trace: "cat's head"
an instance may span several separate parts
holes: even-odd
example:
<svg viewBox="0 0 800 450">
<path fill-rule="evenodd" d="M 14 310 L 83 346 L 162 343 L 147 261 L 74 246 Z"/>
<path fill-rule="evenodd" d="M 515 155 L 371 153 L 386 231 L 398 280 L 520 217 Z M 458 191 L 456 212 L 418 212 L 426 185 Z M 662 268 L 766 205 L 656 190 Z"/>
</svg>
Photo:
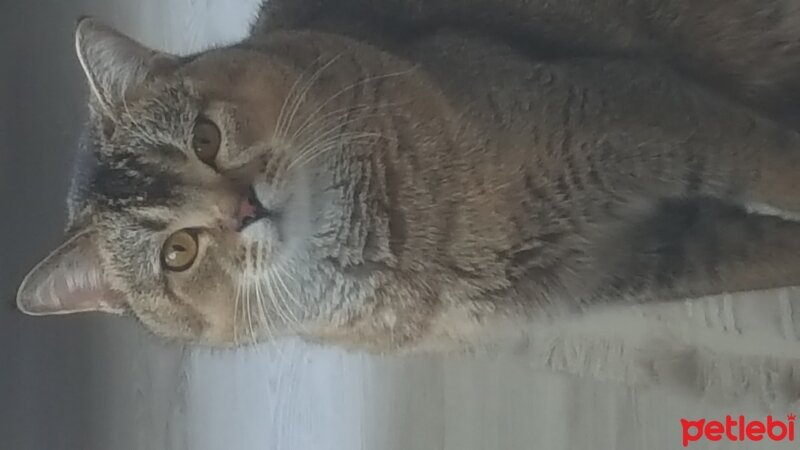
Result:
<svg viewBox="0 0 800 450">
<path fill-rule="evenodd" d="M 81 20 L 76 31 L 76 49 L 91 90 L 90 117 L 70 198 L 67 240 L 31 271 L 18 291 L 18 307 L 26 313 L 37 315 L 98 311 L 135 316 L 156 334 L 216 345 L 234 344 L 286 332 L 293 325 L 311 324 L 337 313 L 319 302 L 329 285 L 354 290 L 346 295 L 358 299 L 360 289 L 342 284 L 340 267 L 366 263 L 368 248 L 387 248 L 388 235 L 377 226 L 368 237 L 356 229 L 370 225 L 357 215 L 369 215 L 368 206 L 357 212 L 360 192 L 353 192 L 342 177 L 355 176 L 341 150 L 357 142 L 375 144 L 363 111 L 376 109 L 363 94 L 374 94 L 375 89 L 353 89 L 364 65 L 341 63 L 355 58 L 346 44 L 333 45 L 334 52 L 317 44 L 288 46 L 302 41 L 302 37 L 286 37 L 206 51 L 188 58 L 157 52 L 92 19 Z M 372 261 L 392 256 L 375 249 Z"/>
</svg>

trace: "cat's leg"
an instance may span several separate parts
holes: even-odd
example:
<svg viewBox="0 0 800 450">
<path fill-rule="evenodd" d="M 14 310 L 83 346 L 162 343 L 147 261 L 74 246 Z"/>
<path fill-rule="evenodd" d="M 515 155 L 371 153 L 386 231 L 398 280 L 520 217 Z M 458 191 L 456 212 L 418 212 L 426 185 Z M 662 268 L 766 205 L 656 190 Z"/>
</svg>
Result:
<svg viewBox="0 0 800 450">
<path fill-rule="evenodd" d="M 601 145 L 597 155 L 590 156 L 588 169 L 603 173 L 601 188 L 626 196 L 653 198 L 693 197 L 705 196 L 737 204 L 754 211 L 796 219 L 800 218 L 800 134 L 771 122 L 759 121 L 750 123 L 751 129 L 735 128 L 735 123 L 726 129 L 727 136 L 719 135 L 716 141 L 699 133 L 678 143 L 668 139 L 637 145 L 627 142 L 623 145 Z"/>
<path fill-rule="evenodd" d="M 747 108 L 717 96 L 665 70 L 626 61 L 595 60 L 573 61 L 548 64 L 545 88 L 530 103 L 542 107 L 544 113 L 529 121 L 534 135 L 552 135 L 536 153 L 528 175 L 542 184 L 530 201 L 546 195 L 568 205 L 577 230 L 587 230 L 582 241 L 597 243 L 590 266 L 567 271 L 580 274 L 576 298 L 599 296 L 609 301 L 627 295 L 658 300 L 800 285 L 800 222 L 773 216 L 746 214 L 746 208 L 767 206 L 787 216 L 800 217 L 800 134 Z M 591 224 L 612 224 L 596 233 Z M 580 285 L 598 272 L 602 279 Z M 597 289 L 591 295 L 579 292 L 586 287 Z"/>
<path fill-rule="evenodd" d="M 800 286 L 800 223 L 771 216 L 748 214 L 741 208 L 707 199 L 689 200 L 665 200 L 656 208 L 655 212 L 622 229 L 623 234 L 608 241 L 608 247 L 598 249 L 603 272 L 596 291 L 590 294 L 594 301 L 613 301 L 627 297 L 637 298 L 641 301 L 679 299 L 733 292 L 749 291 L 794 286 Z"/>
<path fill-rule="evenodd" d="M 765 207 L 792 217 L 800 217 L 800 133 L 753 110 L 724 98 L 676 74 L 667 68 L 624 60 L 578 59 L 548 64 L 542 72 L 545 85 L 531 96 L 530 103 L 543 107 L 543 113 L 529 120 L 536 124 L 533 133 L 543 135 L 562 129 L 571 134 L 569 142 L 573 161 L 565 160 L 564 154 L 550 150 L 537 153 L 544 162 L 535 164 L 537 174 L 551 168 L 550 182 L 556 184 L 559 177 L 565 177 L 572 164 L 594 183 L 585 198 L 587 202 L 597 201 L 593 191 L 654 199 L 705 196 L 758 209 Z M 575 96 L 582 97 L 581 103 L 574 100 Z"/>
</svg>

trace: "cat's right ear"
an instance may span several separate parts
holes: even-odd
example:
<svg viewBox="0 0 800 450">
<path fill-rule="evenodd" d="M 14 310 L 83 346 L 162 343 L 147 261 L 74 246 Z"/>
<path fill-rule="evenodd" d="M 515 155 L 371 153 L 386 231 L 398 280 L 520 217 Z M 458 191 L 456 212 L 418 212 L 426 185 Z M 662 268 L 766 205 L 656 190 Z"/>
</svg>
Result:
<svg viewBox="0 0 800 450">
<path fill-rule="evenodd" d="M 75 43 L 77 55 L 85 74 L 94 100 L 100 105 L 102 112 L 112 119 L 116 119 L 120 107 L 124 102 L 127 95 L 148 81 L 151 77 L 168 71 L 177 66 L 177 57 L 150 49 L 120 32 L 88 16 L 78 20 L 75 33 Z"/>
<path fill-rule="evenodd" d="M 102 271 L 95 241 L 95 232 L 90 229 L 78 233 L 69 239 L 36 266 L 26 277 L 19 288 L 17 296 L 17 305 L 19 310 L 27 314 L 37 316 L 75 313 L 96 311 L 120 314 L 125 312 L 125 299 L 123 294 L 111 289 Z"/>
</svg>

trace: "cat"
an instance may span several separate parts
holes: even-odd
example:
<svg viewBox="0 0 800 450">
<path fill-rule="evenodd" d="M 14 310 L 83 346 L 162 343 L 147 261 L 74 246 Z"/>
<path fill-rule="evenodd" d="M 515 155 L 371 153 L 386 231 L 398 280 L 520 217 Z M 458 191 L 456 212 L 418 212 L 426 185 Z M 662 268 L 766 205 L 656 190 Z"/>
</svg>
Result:
<svg viewBox="0 0 800 450">
<path fill-rule="evenodd" d="M 597 56 L 536 59 L 496 38 L 446 28 L 384 45 L 315 29 L 278 29 L 256 33 L 237 44 L 185 57 L 152 50 L 93 19 L 85 17 L 78 24 L 74 42 L 91 91 L 86 170 L 74 185 L 65 242 L 31 271 L 21 285 L 17 300 L 20 310 L 35 315 L 96 311 L 132 315 L 158 336 L 215 346 L 243 345 L 288 335 L 372 351 L 408 351 L 469 346 L 488 328 L 529 323 L 605 307 L 800 284 L 800 223 L 778 217 L 746 213 L 745 208 L 765 205 L 790 215 L 800 210 L 800 137 L 794 129 L 696 83 L 657 59 Z"/>
</svg>

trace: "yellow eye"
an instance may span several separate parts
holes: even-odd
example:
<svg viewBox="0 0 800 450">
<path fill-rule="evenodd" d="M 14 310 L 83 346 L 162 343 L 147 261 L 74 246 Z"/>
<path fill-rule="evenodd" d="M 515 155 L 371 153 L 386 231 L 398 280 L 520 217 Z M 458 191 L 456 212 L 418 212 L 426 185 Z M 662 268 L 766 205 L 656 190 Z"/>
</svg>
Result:
<svg viewBox="0 0 800 450">
<path fill-rule="evenodd" d="M 168 270 L 176 272 L 181 272 L 190 268 L 196 259 L 198 252 L 198 242 L 196 233 L 189 230 L 181 230 L 168 237 L 162 249 L 162 265 Z"/>
<path fill-rule="evenodd" d="M 193 129 L 192 140 L 191 144 L 195 153 L 200 160 L 206 164 L 213 167 L 216 158 L 220 148 L 221 142 L 221 134 L 219 129 L 214 123 L 209 120 L 204 118 L 200 118 L 196 122 Z"/>
</svg>

